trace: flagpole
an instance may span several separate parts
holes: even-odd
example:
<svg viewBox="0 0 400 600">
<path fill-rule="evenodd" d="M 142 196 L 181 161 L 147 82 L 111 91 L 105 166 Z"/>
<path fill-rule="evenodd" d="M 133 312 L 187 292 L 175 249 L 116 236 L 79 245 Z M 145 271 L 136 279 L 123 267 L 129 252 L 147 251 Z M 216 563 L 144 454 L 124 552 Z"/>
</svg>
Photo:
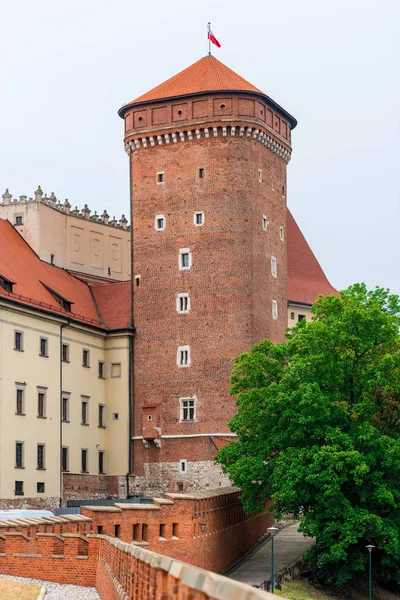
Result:
<svg viewBox="0 0 400 600">
<path fill-rule="evenodd" d="M 211 24 L 212 23 L 208 22 L 208 44 L 209 48 L 208 51 L 208 55 L 211 56 L 211 44 L 210 35 L 211 27 L 210 29 Z"/>
</svg>

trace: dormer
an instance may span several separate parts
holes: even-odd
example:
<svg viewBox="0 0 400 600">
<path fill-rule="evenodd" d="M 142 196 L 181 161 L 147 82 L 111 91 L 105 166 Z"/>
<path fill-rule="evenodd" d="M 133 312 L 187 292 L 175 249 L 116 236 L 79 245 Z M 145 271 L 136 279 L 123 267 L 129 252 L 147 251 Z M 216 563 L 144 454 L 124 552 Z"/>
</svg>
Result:
<svg viewBox="0 0 400 600">
<path fill-rule="evenodd" d="M 13 287 L 15 284 L 15 283 L 4 276 L 0 274 L 0 287 L 4 289 L 6 291 L 10 293 L 13 293 Z"/>
<path fill-rule="evenodd" d="M 66 311 L 71 312 L 71 308 L 73 303 L 57 292 L 52 289 L 48 286 L 45 283 L 41 282 L 42 284 L 47 290 L 55 299 L 60 306 Z"/>
</svg>

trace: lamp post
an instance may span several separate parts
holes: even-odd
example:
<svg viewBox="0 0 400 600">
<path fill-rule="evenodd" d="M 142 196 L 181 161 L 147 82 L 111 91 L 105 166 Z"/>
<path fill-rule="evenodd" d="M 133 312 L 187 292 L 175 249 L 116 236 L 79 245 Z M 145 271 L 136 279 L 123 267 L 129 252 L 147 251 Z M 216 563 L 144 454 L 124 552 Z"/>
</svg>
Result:
<svg viewBox="0 0 400 600">
<path fill-rule="evenodd" d="M 271 540 L 271 593 L 274 593 L 274 587 L 275 589 L 274 580 L 274 538 L 276 534 L 279 530 L 279 528 L 275 527 L 270 527 L 266 530 L 270 533 L 272 539 Z"/>
<path fill-rule="evenodd" d="M 375 547 L 375 546 L 370 544 L 366 546 L 369 552 L 369 600 L 372 600 L 372 551 Z"/>
</svg>

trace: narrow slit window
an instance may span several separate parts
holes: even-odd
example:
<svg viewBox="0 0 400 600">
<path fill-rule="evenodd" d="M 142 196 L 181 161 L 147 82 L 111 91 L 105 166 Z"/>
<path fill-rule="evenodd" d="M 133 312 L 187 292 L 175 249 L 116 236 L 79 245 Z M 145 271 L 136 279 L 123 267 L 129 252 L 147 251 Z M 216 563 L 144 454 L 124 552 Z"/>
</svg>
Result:
<svg viewBox="0 0 400 600">
<path fill-rule="evenodd" d="M 16 442 L 16 453 L 15 464 L 16 468 L 23 468 L 24 466 L 24 443 L 22 442 Z"/>
<path fill-rule="evenodd" d="M 81 469 L 82 473 L 84 473 L 88 472 L 88 450 L 86 449 L 82 449 L 81 452 Z"/>
<path fill-rule="evenodd" d="M 39 391 L 38 394 L 38 417 L 43 418 L 45 417 L 45 392 L 43 391 Z"/>
<path fill-rule="evenodd" d="M 281 225 L 280 230 L 280 240 L 283 241 L 284 241 L 284 229 Z"/>
<path fill-rule="evenodd" d="M 69 458 L 68 451 L 68 447 L 63 447 L 62 450 L 62 470 L 63 472 L 67 472 L 69 470 L 68 463 L 69 462 L 68 459 Z"/>
<path fill-rule="evenodd" d="M 157 184 L 160 184 L 164 182 L 164 172 L 158 172 L 157 175 Z"/>
<path fill-rule="evenodd" d="M 262 218 L 262 227 L 264 231 L 267 231 L 269 223 L 268 219 L 267 219 L 266 215 L 263 215 Z"/>
<path fill-rule="evenodd" d="M 89 350 L 83 349 L 82 354 L 82 365 L 85 367 L 90 367 L 90 354 Z"/>
<path fill-rule="evenodd" d="M 14 349 L 20 351 L 24 350 L 23 349 L 23 333 L 21 332 L 16 331 L 15 334 L 14 345 Z"/>
<path fill-rule="evenodd" d="M 190 298 L 188 293 L 182 293 L 177 295 L 177 312 L 181 314 L 188 313 L 190 310 Z"/>
<path fill-rule="evenodd" d="M 273 319 L 277 319 L 278 317 L 278 304 L 276 300 L 272 300 L 272 315 Z"/>
<path fill-rule="evenodd" d="M 48 355 L 48 340 L 45 338 L 40 338 L 40 356 L 47 357 Z"/>
<path fill-rule="evenodd" d="M 199 178 L 202 179 L 203 179 L 205 175 L 205 171 L 204 168 L 199 168 Z"/>
<path fill-rule="evenodd" d="M 258 180 L 261 184 L 262 180 L 262 169 L 258 169 Z"/>
<path fill-rule="evenodd" d="M 161 231 L 165 229 L 166 220 L 164 215 L 157 215 L 155 218 L 155 228 L 157 231 Z"/>
<path fill-rule="evenodd" d="M 182 270 L 187 270 L 191 268 L 191 254 L 189 249 L 180 249 L 179 254 L 179 269 Z"/>
<path fill-rule="evenodd" d="M 278 277 L 277 276 L 277 261 L 276 257 L 272 256 L 271 257 L 271 273 L 274 278 Z"/>
</svg>

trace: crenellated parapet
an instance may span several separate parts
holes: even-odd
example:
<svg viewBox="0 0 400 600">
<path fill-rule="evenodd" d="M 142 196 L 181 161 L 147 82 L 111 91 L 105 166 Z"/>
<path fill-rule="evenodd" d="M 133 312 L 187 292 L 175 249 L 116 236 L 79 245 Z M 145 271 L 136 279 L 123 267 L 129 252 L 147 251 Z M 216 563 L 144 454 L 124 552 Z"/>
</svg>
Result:
<svg viewBox="0 0 400 600">
<path fill-rule="evenodd" d="M 76 205 L 73 210 L 69 201 L 67 198 L 62 203 L 55 195 L 53 191 L 49 196 L 43 192 L 40 185 L 39 185 L 32 198 L 22 194 L 18 198 L 14 198 L 7 188 L 1 197 L 0 203 L 0 207 L 9 205 L 20 206 L 37 203 L 46 205 L 62 213 L 101 224 L 125 230 L 129 229 L 128 221 L 123 213 L 119 221 L 113 216 L 112 221 L 106 209 L 100 216 L 95 210 L 93 215 L 91 210 L 86 203 L 81 210 Z"/>
</svg>

